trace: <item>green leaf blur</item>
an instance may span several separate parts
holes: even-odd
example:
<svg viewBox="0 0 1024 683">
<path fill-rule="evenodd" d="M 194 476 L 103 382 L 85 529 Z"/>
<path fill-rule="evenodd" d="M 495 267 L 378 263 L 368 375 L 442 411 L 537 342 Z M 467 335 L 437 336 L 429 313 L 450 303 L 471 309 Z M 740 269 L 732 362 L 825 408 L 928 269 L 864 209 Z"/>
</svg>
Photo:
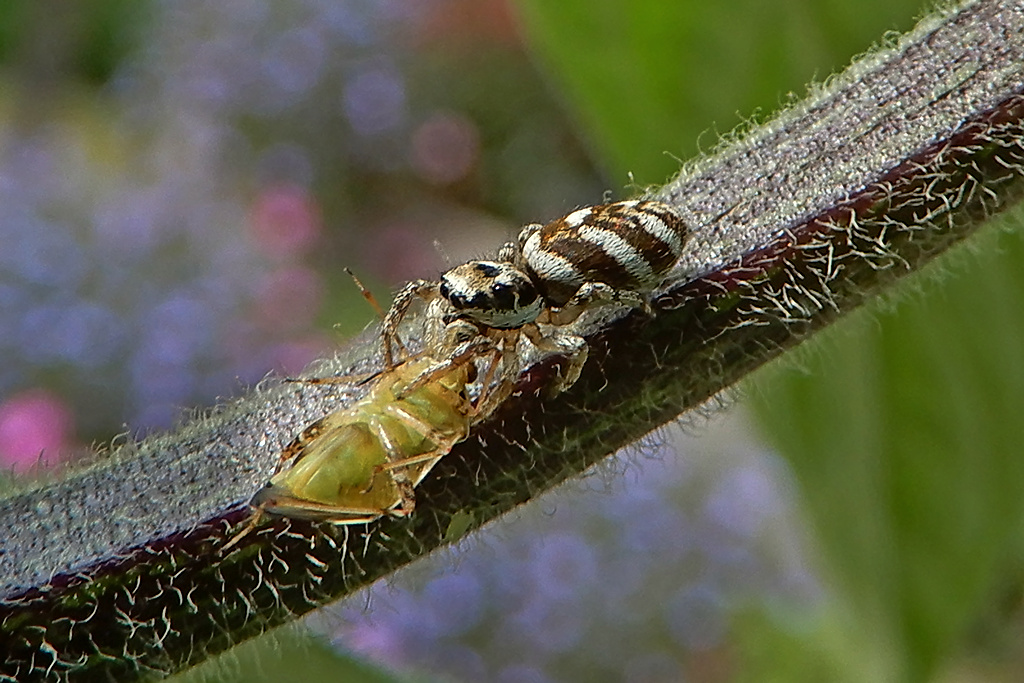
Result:
<svg viewBox="0 0 1024 683">
<path fill-rule="evenodd" d="M 638 184 L 661 184 L 677 171 L 681 160 L 713 147 L 719 137 L 753 116 L 770 114 L 793 93 L 802 97 L 808 82 L 839 70 L 889 30 L 909 30 L 921 8 L 919 0 L 864 0 L 794 0 L 713 2 L 641 0 L 567 0 L 563 1 L 521 0 L 517 3 L 533 52 L 548 70 L 555 91 L 566 100 L 596 155 L 616 184 L 626 183 L 626 173 L 633 173 Z"/>
<path fill-rule="evenodd" d="M 379 669 L 365 662 L 342 656 L 326 642 L 311 636 L 302 628 L 286 627 L 278 629 L 263 637 L 251 640 L 182 673 L 170 679 L 176 683 L 303 683 L 307 681 L 345 681 L 351 683 L 400 683 L 411 680 Z"/>
</svg>

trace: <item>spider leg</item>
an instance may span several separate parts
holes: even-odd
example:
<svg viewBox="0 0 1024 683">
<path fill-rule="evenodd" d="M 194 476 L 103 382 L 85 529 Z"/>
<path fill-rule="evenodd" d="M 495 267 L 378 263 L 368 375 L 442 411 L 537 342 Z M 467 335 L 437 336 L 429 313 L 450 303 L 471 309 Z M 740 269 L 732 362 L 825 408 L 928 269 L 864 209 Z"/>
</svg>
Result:
<svg viewBox="0 0 1024 683">
<path fill-rule="evenodd" d="M 488 330 L 487 334 L 495 342 L 496 354 L 488 370 L 488 378 L 484 385 L 484 393 L 478 398 L 477 405 L 478 420 L 484 419 L 492 413 L 506 400 L 513 390 L 521 368 L 517 351 L 521 331 L 517 328 L 505 330 L 493 329 Z M 501 368 L 496 384 L 490 379 L 495 373 L 495 369 L 499 363 Z M 492 383 L 497 385 L 491 389 Z"/>
<path fill-rule="evenodd" d="M 568 324 L 575 321 L 586 309 L 613 303 L 646 310 L 650 310 L 650 306 L 646 298 L 639 293 L 631 290 L 618 290 L 604 283 L 594 282 L 588 282 L 583 284 L 572 298 L 564 305 L 556 309 L 547 309 L 542 316 L 538 318 L 538 322 L 559 326 Z"/>
<path fill-rule="evenodd" d="M 404 387 L 394 393 L 397 398 L 403 398 L 462 364 L 471 362 L 473 358 L 492 348 L 494 343 L 486 337 L 481 336 L 461 344 L 456 348 L 452 355 L 425 369 Z"/>
<path fill-rule="evenodd" d="M 393 369 L 397 365 L 394 358 L 393 345 L 404 351 L 404 347 L 398 333 L 399 327 L 407 312 L 413 300 L 417 297 L 428 301 L 438 295 L 438 283 L 424 280 L 415 280 L 405 285 L 397 294 L 390 308 L 385 315 L 382 323 L 381 332 L 386 370 Z"/>
<path fill-rule="evenodd" d="M 542 333 L 535 323 L 522 327 L 523 332 L 538 349 L 548 352 L 563 355 L 568 359 L 569 363 L 568 367 L 560 371 L 558 380 L 550 386 L 549 391 L 551 395 L 556 395 L 569 389 L 578 379 L 589 355 L 589 348 L 585 340 L 580 336 L 555 328 L 551 333 L 546 335 Z"/>
</svg>

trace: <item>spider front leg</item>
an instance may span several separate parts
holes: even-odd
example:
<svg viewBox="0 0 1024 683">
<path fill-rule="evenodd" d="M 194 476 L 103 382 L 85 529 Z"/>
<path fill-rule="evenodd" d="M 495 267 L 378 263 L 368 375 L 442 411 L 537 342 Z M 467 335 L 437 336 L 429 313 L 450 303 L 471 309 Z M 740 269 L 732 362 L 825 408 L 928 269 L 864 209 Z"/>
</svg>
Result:
<svg viewBox="0 0 1024 683">
<path fill-rule="evenodd" d="M 568 360 L 568 366 L 560 371 L 558 379 L 547 388 L 546 393 L 552 397 L 567 390 L 575 384 L 580 375 L 589 355 L 589 348 L 584 337 L 554 328 L 550 333 L 545 335 L 534 323 L 523 327 L 523 332 L 538 349 L 565 356 Z"/>
<path fill-rule="evenodd" d="M 614 303 L 634 308 L 640 308 L 649 312 L 651 309 L 646 297 L 636 291 L 616 289 L 605 283 L 593 282 L 585 282 L 567 303 L 558 308 L 547 309 L 542 316 L 538 318 L 538 322 L 557 326 L 566 325 L 573 322 L 587 309 Z"/>
<path fill-rule="evenodd" d="M 476 404 L 477 418 L 482 420 L 488 417 L 511 395 L 522 366 L 517 351 L 520 329 L 504 330 L 491 328 L 485 332 L 491 341 L 490 353 L 491 357 L 486 373 L 481 382 L 483 388 Z"/>
<path fill-rule="evenodd" d="M 397 294 L 383 321 L 381 331 L 385 364 L 386 369 L 393 369 L 397 365 L 394 358 L 393 345 L 395 345 L 400 349 L 404 349 L 398 333 L 399 327 L 407 312 L 413 300 L 418 297 L 427 301 L 439 296 L 438 289 L 438 283 L 424 280 L 414 280 L 405 285 Z"/>
<path fill-rule="evenodd" d="M 401 400 L 419 389 L 449 373 L 456 367 L 469 363 L 476 357 L 481 357 L 494 351 L 494 343 L 490 338 L 479 336 L 475 339 L 467 341 L 460 344 L 451 351 L 451 355 L 426 368 L 404 386 L 395 391 L 395 397 Z"/>
</svg>

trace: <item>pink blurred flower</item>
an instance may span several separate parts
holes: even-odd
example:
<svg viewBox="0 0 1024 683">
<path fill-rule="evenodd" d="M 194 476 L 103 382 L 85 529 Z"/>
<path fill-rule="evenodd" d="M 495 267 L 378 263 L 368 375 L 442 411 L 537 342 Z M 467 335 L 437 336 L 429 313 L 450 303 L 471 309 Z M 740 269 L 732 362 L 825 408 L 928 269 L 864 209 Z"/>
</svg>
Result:
<svg viewBox="0 0 1024 683">
<path fill-rule="evenodd" d="M 276 260 L 285 260 L 305 253 L 316 243 L 322 228 L 319 205 L 306 189 L 296 185 L 280 184 L 264 188 L 257 197 L 252 208 L 250 223 L 251 229 L 257 243 L 264 252 Z"/>
<path fill-rule="evenodd" d="M 52 466 L 58 463 L 62 452 L 67 449 L 73 429 L 73 420 L 71 412 L 59 397 L 43 389 L 32 389 L 16 394 L 0 404 L 0 463 L 19 471 L 24 471 L 39 465 Z"/>
<path fill-rule="evenodd" d="M 256 294 L 256 303 L 258 310 L 258 322 L 263 328 L 278 334 L 282 332 L 307 328 L 312 324 L 321 306 L 324 293 L 324 285 L 319 274 L 310 268 L 296 266 L 277 269 L 267 274 L 262 280 Z"/>
<path fill-rule="evenodd" d="M 480 140 L 477 126 L 469 119 L 459 113 L 451 112 L 438 112 L 420 125 L 413 134 L 412 147 L 412 164 L 419 175 L 429 182 L 440 185 L 456 182 L 466 177 L 474 168 L 478 160 L 480 152 Z"/>
</svg>

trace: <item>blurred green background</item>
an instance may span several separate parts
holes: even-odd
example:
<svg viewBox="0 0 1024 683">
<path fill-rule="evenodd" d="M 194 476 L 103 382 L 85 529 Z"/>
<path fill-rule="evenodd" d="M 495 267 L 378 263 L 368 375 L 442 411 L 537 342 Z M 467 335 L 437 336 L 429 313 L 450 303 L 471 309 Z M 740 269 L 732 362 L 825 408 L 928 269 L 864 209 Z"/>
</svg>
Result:
<svg viewBox="0 0 1024 683">
<path fill-rule="evenodd" d="M 49 1 L 11 0 L 0 5 L 0 365 L 0 455 L 11 468 L 31 467 L 42 448 L 51 453 L 110 438 L 120 430 L 167 427 L 181 408 L 210 404 L 270 371 L 293 372 L 372 319 L 339 267 L 352 266 L 378 293 L 493 248 L 520 225 L 668 179 L 679 165 L 746 120 L 762 120 L 893 30 L 907 31 L 923 9 L 918 0 L 676 2 L 608 0 L 433 0 L 409 4 L 342 0 Z M 529 511 L 454 564 L 447 556 L 373 595 L 369 616 L 358 601 L 316 618 L 314 630 L 390 670 L 377 674 L 289 631 L 253 643 L 189 675 L 207 680 L 358 680 L 637 681 L 1014 681 L 1024 669 L 1021 424 L 1014 413 L 1023 387 L 1021 211 L 1013 213 L 879 302 L 848 317 L 747 383 L 747 403 L 698 440 L 670 435 L 616 462 L 609 495 L 567 493 Z M 770 447 L 748 433 L 751 413 Z"/>
</svg>

